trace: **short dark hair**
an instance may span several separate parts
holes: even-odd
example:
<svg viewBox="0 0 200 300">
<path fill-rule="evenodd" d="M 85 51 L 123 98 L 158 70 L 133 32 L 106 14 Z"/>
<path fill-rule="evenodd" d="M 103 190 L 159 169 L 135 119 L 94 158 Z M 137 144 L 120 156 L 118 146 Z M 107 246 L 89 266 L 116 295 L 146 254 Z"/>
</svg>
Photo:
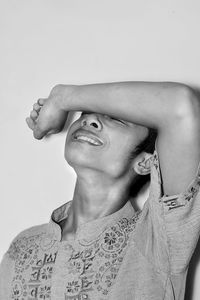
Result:
<svg viewBox="0 0 200 300">
<path fill-rule="evenodd" d="M 156 130 L 152 128 L 148 128 L 148 134 L 146 138 L 138 145 L 136 147 L 131 154 L 131 159 L 132 159 L 138 156 L 140 153 L 145 152 L 152 154 L 154 153 L 155 149 L 155 144 L 157 136 L 157 130 Z M 136 177 L 130 185 L 129 190 L 129 197 L 135 197 L 145 184 L 150 181 L 150 176 L 149 174 L 147 175 L 137 175 Z"/>
</svg>

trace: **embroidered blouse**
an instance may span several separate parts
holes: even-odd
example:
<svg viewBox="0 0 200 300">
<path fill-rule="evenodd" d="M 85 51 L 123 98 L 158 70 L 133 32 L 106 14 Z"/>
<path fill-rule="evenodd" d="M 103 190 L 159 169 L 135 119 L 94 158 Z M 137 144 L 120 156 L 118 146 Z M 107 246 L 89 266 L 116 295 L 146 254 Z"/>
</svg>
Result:
<svg viewBox="0 0 200 300">
<path fill-rule="evenodd" d="M 7 252 L 4 256 L 0 268 L 0 300 L 39 300 L 43 299 L 54 300 L 159 300 L 184 300 L 185 283 L 189 262 L 198 241 L 200 229 L 200 169 L 186 191 L 178 195 L 171 196 L 161 195 L 162 187 L 158 156 L 156 150 L 151 161 L 151 177 L 150 194 L 141 212 L 135 212 L 129 200 L 123 208 L 111 215 L 83 224 L 78 228 L 75 239 L 71 241 L 61 241 L 61 230 L 58 223 L 66 217 L 70 205 L 70 201 L 54 211 L 48 224 L 33 227 L 22 232 L 15 238 Z"/>
</svg>

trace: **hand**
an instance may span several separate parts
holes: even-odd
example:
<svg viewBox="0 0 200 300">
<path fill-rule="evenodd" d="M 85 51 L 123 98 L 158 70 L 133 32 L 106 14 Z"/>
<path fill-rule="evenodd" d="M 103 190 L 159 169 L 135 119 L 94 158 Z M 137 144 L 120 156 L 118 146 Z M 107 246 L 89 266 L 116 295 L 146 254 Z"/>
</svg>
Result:
<svg viewBox="0 0 200 300">
<path fill-rule="evenodd" d="M 54 134 L 60 132 L 63 128 L 67 119 L 68 113 L 67 111 L 62 109 L 61 106 L 62 97 L 61 92 L 58 85 L 51 92 L 48 98 L 44 99 L 40 99 L 33 105 L 33 109 L 30 114 L 30 117 L 26 118 L 26 121 L 29 127 L 33 132 L 34 137 L 37 139 L 41 139 L 45 136 L 50 134 Z"/>
</svg>

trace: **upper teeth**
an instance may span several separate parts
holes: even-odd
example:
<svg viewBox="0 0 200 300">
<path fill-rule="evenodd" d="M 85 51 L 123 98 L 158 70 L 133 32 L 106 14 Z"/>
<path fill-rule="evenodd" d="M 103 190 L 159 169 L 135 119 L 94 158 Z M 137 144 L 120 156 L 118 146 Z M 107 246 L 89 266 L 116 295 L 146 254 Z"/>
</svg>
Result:
<svg viewBox="0 0 200 300">
<path fill-rule="evenodd" d="M 96 141 L 96 140 L 93 139 L 85 136 L 77 136 L 76 138 L 77 140 L 81 140 L 89 142 L 96 145 L 101 145 L 101 143 Z"/>
</svg>

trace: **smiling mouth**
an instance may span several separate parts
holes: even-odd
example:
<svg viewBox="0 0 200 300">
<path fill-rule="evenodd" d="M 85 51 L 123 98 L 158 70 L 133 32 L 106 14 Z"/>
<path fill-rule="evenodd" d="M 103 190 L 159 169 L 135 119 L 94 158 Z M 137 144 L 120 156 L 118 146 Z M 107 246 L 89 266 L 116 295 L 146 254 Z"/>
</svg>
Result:
<svg viewBox="0 0 200 300">
<path fill-rule="evenodd" d="M 89 137 L 85 135 L 81 134 L 77 134 L 73 136 L 73 140 L 81 142 L 86 142 L 90 144 L 91 145 L 98 146 L 102 146 L 103 144 L 103 142 L 99 139 L 95 137 L 91 137 L 91 136 Z"/>
</svg>

